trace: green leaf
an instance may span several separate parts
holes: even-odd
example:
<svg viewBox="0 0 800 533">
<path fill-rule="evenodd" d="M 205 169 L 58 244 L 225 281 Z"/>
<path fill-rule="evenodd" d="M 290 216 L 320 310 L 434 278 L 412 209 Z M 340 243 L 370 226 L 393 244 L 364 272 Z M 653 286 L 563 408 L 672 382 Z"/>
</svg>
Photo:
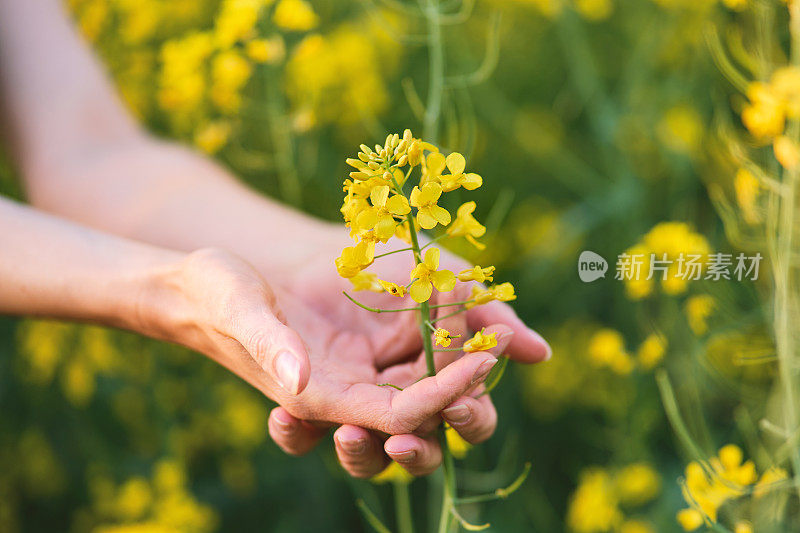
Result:
<svg viewBox="0 0 800 533">
<path fill-rule="evenodd" d="M 493 390 L 499 383 L 504 374 L 506 368 L 510 357 L 502 355 L 498 358 L 498 362 L 494 366 L 485 380 L 484 384 L 485 386 L 485 390 L 482 394 L 487 394 Z"/>
</svg>

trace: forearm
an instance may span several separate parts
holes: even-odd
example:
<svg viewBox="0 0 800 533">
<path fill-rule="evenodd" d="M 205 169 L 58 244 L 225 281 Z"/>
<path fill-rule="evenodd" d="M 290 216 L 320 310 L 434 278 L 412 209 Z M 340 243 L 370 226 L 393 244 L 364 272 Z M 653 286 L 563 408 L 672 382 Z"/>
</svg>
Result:
<svg viewBox="0 0 800 533">
<path fill-rule="evenodd" d="M 277 283 L 323 247 L 338 247 L 346 242 L 345 232 L 268 200 L 246 188 L 211 160 L 173 144 L 161 142 L 141 132 L 125 111 L 87 46 L 78 37 L 56 0 L 0 1 L 0 86 L 3 90 L 16 155 L 31 203 L 40 208 L 100 230 L 185 252 L 207 246 L 223 247 L 246 258 Z"/>
<path fill-rule="evenodd" d="M 159 311 L 153 304 L 162 284 L 178 264 L 182 255 L 102 234 L 62 221 L 0 198 L 0 291 L 0 313 L 38 316 L 92 322 L 129 329 L 153 336 L 162 337 L 162 325 L 168 322 L 156 316 Z"/>
<path fill-rule="evenodd" d="M 0 0 L 0 94 L 7 123 L 3 125 L 11 140 L 16 155 L 29 174 L 47 176 L 47 168 L 62 164 L 71 155 L 90 150 L 97 153 L 106 146 L 144 135 L 121 104 L 109 81 L 87 44 L 83 42 L 73 28 L 59 0 Z"/>
</svg>

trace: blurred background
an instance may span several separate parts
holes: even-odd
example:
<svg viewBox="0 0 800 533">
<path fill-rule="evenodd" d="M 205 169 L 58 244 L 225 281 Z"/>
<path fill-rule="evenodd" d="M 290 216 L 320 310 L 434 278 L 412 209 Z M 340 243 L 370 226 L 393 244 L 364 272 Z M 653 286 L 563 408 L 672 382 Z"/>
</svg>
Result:
<svg viewBox="0 0 800 533">
<path fill-rule="evenodd" d="M 479 264 L 497 264 L 498 278 L 515 283 L 517 312 L 552 342 L 553 360 L 530 369 L 511 364 L 495 395 L 501 422 L 494 437 L 459 460 L 462 491 L 483 492 L 509 483 L 530 460 L 531 476 L 511 498 L 464 511 L 500 531 L 648 533 L 681 529 L 675 514 L 685 506 L 681 485 L 688 460 L 712 456 L 726 443 L 738 445 L 760 474 L 773 465 L 756 427 L 767 410 L 775 371 L 769 315 L 762 306 L 770 291 L 769 268 L 764 264 L 759 282 L 627 283 L 613 279 L 616 256 L 630 249 L 661 254 L 760 251 L 759 242 L 746 247 L 740 226 L 752 227 L 760 216 L 745 178 L 736 178 L 739 163 L 729 154 L 733 136 L 744 136 L 739 114 L 747 100 L 724 75 L 730 56 L 753 80 L 764 74 L 752 44 L 760 42 L 779 60 L 788 39 L 785 4 L 758 0 L 449 0 L 441 2 L 445 73 L 438 144 L 462 152 L 484 181 L 476 217 L 488 226 L 487 250 L 455 249 Z M 353 501 L 361 497 L 389 524 L 394 523 L 390 484 L 349 479 L 339 467 L 329 440 L 305 458 L 286 457 L 268 438 L 266 424 L 270 402 L 220 367 L 184 349 L 99 327 L 3 318 L 0 329 L 0 531 L 194 532 L 229 531 L 368 531 Z M 428 28 L 416 2 L 395 0 L 67 0 L 76 24 L 102 59 L 131 110 L 156 134 L 190 144 L 216 158 L 257 190 L 325 219 L 339 220 L 345 162 L 360 143 L 374 144 L 407 127 L 420 135 L 428 84 Z M 597 252 L 611 263 L 607 277 L 590 284 L 579 281 L 575 265 L 582 249 Z M 422 531 L 436 523 L 424 481 L 411 484 L 416 520 Z M 0 192 L 24 200 L 10 161 L 0 160 Z M 746 507 L 719 505 L 723 532 L 752 517 Z M 748 140 L 747 149 L 770 151 Z"/>
</svg>

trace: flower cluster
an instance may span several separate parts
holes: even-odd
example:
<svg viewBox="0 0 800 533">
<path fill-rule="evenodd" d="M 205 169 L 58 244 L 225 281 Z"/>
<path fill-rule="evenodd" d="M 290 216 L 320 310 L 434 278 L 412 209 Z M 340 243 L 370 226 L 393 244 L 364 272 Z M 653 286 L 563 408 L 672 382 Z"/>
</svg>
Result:
<svg viewBox="0 0 800 533">
<path fill-rule="evenodd" d="M 690 506 L 677 514 L 677 520 L 686 531 L 696 530 L 708 521 L 717 522 L 718 511 L 723 504 L 730 500 L 736 499 L 750 493 L 756 498 L 760 498 L 769 492 L 773 485 L 787 479 L 787 473 L 782 469 L 775 467 L 766 470 L 759 478 L 755 465 L 751 460 L 743 461 L 743 452 L 738 446 L 730 444 L 720 449 L 717 456 L 711 458 L 705 468 L 699 462 L 692 462 L 687 465 L 685 473 L 684 498 Z"/>
<path fill-rule="evenodd" d="M 345 196 L 341 212 L 356 244 L 345 248 L 335 262 L 338 274 L 351 280 L 355 290 L 384 291 L 399 298 L 407 294 L 417 303 L 428 302 L 435 288 L 438 292 L 452 291 L 458 282 L 493 282 L 495 267 L 476 265 L 457 274 L 440 266 L 441 252 L 429 243 L 420 247 L 417 234 L 420 229 L 445 228 L 441 237 L 463 237 L 477 247 L 483 247 L 477 240 L 487 229 L 472 216 L 477 204 L 471 200 L 457 208 L 455 218 L 440 203 L 444 194 L 459 189 L 474 190 L 482 185 L 482 177 L 475 173 L 466 172 L 466 159 L 456 151 L 446 156 L 430 143 L 414 137 L 409 129 L 402 134 L 389 134 L 384 143 L 373 148 L 362 144 L 356 158 L 347 158 L 346 163 L 353 169 L 344 183 Z M 378 279 L 376 275 L 365 271 L 376 259 L 376 246 L 387 243 L 394 236 L 413 246 L 403 249 L 415 253 L 415 264 L 409 275 L 410 282 L 406 285 L 395 281 Z M 467 309 L 496 300 L 509 301 L 516 298 L 513 287 L 509 282 L 485 288 L 476 284 L 468 301 L 462 302 Z M 479 333 L 466 344 L 483 350 L 494 340 L 492 336 L 478 337 Z M 446 330 L 437 330 L 436 338 L 439 345 L 448 346 L 451 338 Z M 414 169 L 419 169 L 419 181 L 406 193 L 407 186 Z"/>
<path fill-rule="evenodd" d="M 685 292 L 691 277 L 685 275 L 685 269 L 689 268 L 688 261 L 680 261 L 687 257 L 696 258 L 695 264 L 702 269 L 711 250 L 709 244 L 701 234 L 695 232 L 688 224 L 680 222 L 664 222 L 655 226 L 643 237 L 641 241 L 626 251 L 628 257 L 642 257 L 642 263 L 635 266 L 643 272 L 650 272 L 650 257 L 662 258 L 668 266 L 660 281 L 661 288 L 666 294 L 675 295 Z M 654 293 L 657 280 L 646 275 L 632 275 L 625 278 L 626 290 L 630 299 L 642 299 Z"/>
<path fill-rule="evenodd" d="M 666 352 L 667 342 L 663 335 L 656 333 L 650 334 L 640 345 L 636 354 L 636 359 L 626 350 L 624 338 L 618 331 L 608 328 L 604 328 L 593 334 L 589 341 L 587 350 L 589 358 L 593 365 L 599 367 L 605 367 L 620 375 L 628 375 L 633 371 L 637 363 L 644 370 L 650 370 L 661 362 Z"/>
<path fill-rule="evenodd" d="M 656 471 L 647 463 L 633 463 L 613 472 L 597 467 L 587 469 L 581 474 L 578 488 L 572 495 L 567 515 L 567 523 L 571 530 L 580 533 L 597 533 L 610 531 L 652 533 L 656 530 L 649 523 L 636 519 L 625 518 L 624 509 L 632 509 L 646 504 L 659 494 L 661 487 L 661 480 Z"/>
<path fill-rule="evenodd" d="M 215 152 L 227 143 L 233 127 L 232 119 L 238 115 L 243 105 L 243 90 L 252 76 L 257 64 L 280 64 L 286 55 L 283 33 L 308 31 L 318 25 L 318 18 L 310 5 L 302 0 L 222 0 L 213 29 L 193 32 L 166 42 L 162 47 L 158 99 L 160 106 L 168 113 L 173 129 L 180 134 L 193 133 L 195 143 L 206 152 Z M 264 20 L 269 22 L 269 30 L 261 30 Z"/>
</svg>

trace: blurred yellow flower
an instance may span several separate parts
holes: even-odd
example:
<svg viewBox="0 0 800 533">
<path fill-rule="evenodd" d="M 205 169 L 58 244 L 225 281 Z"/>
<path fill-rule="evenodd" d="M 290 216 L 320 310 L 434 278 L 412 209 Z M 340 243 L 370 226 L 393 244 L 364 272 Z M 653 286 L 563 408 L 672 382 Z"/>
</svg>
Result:
<svg viewBox="0 0 800 533">
<path fill-rule="evenodd" d="M 620 525 L 623 519 L 611 477 L 605 470 L 598 468 L 590 468 L 581 473 L 578 487 L 571 497 L 566 518 L 567 524 L 571 530 L 577 533 L 596 533 L 609 531 Z"/>
<path fill-rule="evenodd" d="M 232 129 L 229 121 L 221 120 L 207 123 L 202 125 L 196 130 L 194 140 L 195 145 L 205 152 L 211 154 L 215 153 L 221 149 L 228 141 Z"/>
<path fill-rule="evenodd" d="M 665 354 L 667 346 L 667 341 L 665 337 L 658 333 L 652 333 L 641 344 L 637 352 L 637 358 L 640 366 L 646 370 L 650 370 L 659 364 L 662 360 Z"/>
<path fill-rule="evenodd" d="M 734 533 L 753 533 L 753 528 L 749 521 L 737 521 L 734 528 Z"/>
<path fill-rule="evenodd" d="M 637 506 L 641 505 L 650 501 L 657 496 L 660 491 L 661 485 L 661 478 L 654 468 L 650 465 L 646 463 L 634 463 L 626 466 L 617 472 L 614 478 L 617 492 L 620 502 L 626 505 Z"/>
<path fill-rule="evenodd" d="M 640 520 L 632 519 L 624 521 L 619 530 L 619 533 L 656 533 L 656 531 L 650 523 Z"/>
<path fill-rule="evenodd" d="M 146 513 L 153 501 L 153 497 L 151 489 L 147 480 L 141 477 L 134 477 L 127 480 L 119 489 L 115 501 L 116 516 L 121 519 L 127 521 L 139 519 Z"/>
<path fill-rule="evenodd" d="M 397 463 L 392 461 L 382 472 L 372 477 L 370 481 L 380 484 L 389 482 L 398 483 L 410 483 L 415 478 L 410 474 Z"/>
<path fill-rule="evenodd" d="M 275 35 L 269 38 L 254 39 L 247 42 L 246 47 L 246 52 L 249 58 L 258 63 L 262 63 L 277 64 L 283 61 L 286 53 L 284 39 L 279 35 Z"/>
<path fill-rule="evenodd" d="M 687 531 L 693 531 L 701 527 L 705 522 L 703 514 L 695 509 L 689 508 L 678 511 L 676 519 L 682 528 Z"/>
<path fill-rule="evenodd" d="M 708 330 L 708 319 L 716 308 L 716 300 L 712 295 L 702 294 L 690 297 L 686 300 L 685 309 L 689 326 L 694 333 L 699 336 L 704 335 Z"/>
<path fill-rule="evenodd" d="M 445 433 L 448 445 L 453 456 L 457 459 L 463 459 L 467 454 L 472 445 L 461 437 L 461 435 L 453 428 L 448 425 Z"/>
<path fill-rule="evenodd" d="M 734 179 L 734 189 L 737 203 L 741 209 L 744 220 L 749 224 L 754 224 L 758 222 L 760 218 L 757 209 L 757 203 L 760 189 L 760 185 L 758 181 L 748 169 L 740 168 L 737 172 Z"/>
<path fill-rule="evenodd" d="M 739 497 L 745 493 L 747 487 L 755 482 L 757 477 L 755 466 L 751 460 L 743 462 L 743 454 L 741 449 L 734 445 L 727 445 L 720 449 L 718 455 L 709 460 L 710 471 L 706 472 L 698 462 L 692 462 L 687 465 L 685 475 L 685 484 L 683 488 L 684 498 L 691 508 L 696 510 L 711 521 L 716 522 L 718 509 L 727 501 Z M 696 516 L 692 513 L 685 513 L 678 516 L 679 522 L 691 525 L 696 524 Z"/>
<path fill-rule="evenodd" d="M 794 140 L 784 135 L 779 135 L 773 142 L 773 149 L 775 157 L 784 168 L 791 169 L 795 168 L 800 162 L 800 148 Z"/>
<path fill-rule="evenodd" d="M 658 136 L 662 143 L 668 148 L 676 152 L 690 154 L 698 148 L 702 139 L 703 127 L 701 119 L 694 107 L 686 104 L 682 104 L 668 109 L 658 124 Z"/>
<path fill-rule="evenodd" d="M 632 359 L 626 350 L 624 340 L 620 332 L 612 329 L 606 328 L 600 330 L 593 335 L 589 343 L 588 350 L 589 359 L 596 365 L 611 368 L 615 373 L 622 375 L 626 375 L 632 372 L 634 365 Z"/>
<path fill-rule="evenodd" d="M 574 0 L 575 9 L 580 15 L 589 20 L 598 21 L 606 19 L 611 15 L 614 6 L 611 0 Z"/>
<path fill-rule="evenodd" d="M 278 26 L 284 29 L 292 31 L 306 31 L 315 28 L 319 21 L 317 15 L 310 4 L 303 0 L 280 0 L 275 8 L 273 15 L 273 22 Z"/>
</svg>

